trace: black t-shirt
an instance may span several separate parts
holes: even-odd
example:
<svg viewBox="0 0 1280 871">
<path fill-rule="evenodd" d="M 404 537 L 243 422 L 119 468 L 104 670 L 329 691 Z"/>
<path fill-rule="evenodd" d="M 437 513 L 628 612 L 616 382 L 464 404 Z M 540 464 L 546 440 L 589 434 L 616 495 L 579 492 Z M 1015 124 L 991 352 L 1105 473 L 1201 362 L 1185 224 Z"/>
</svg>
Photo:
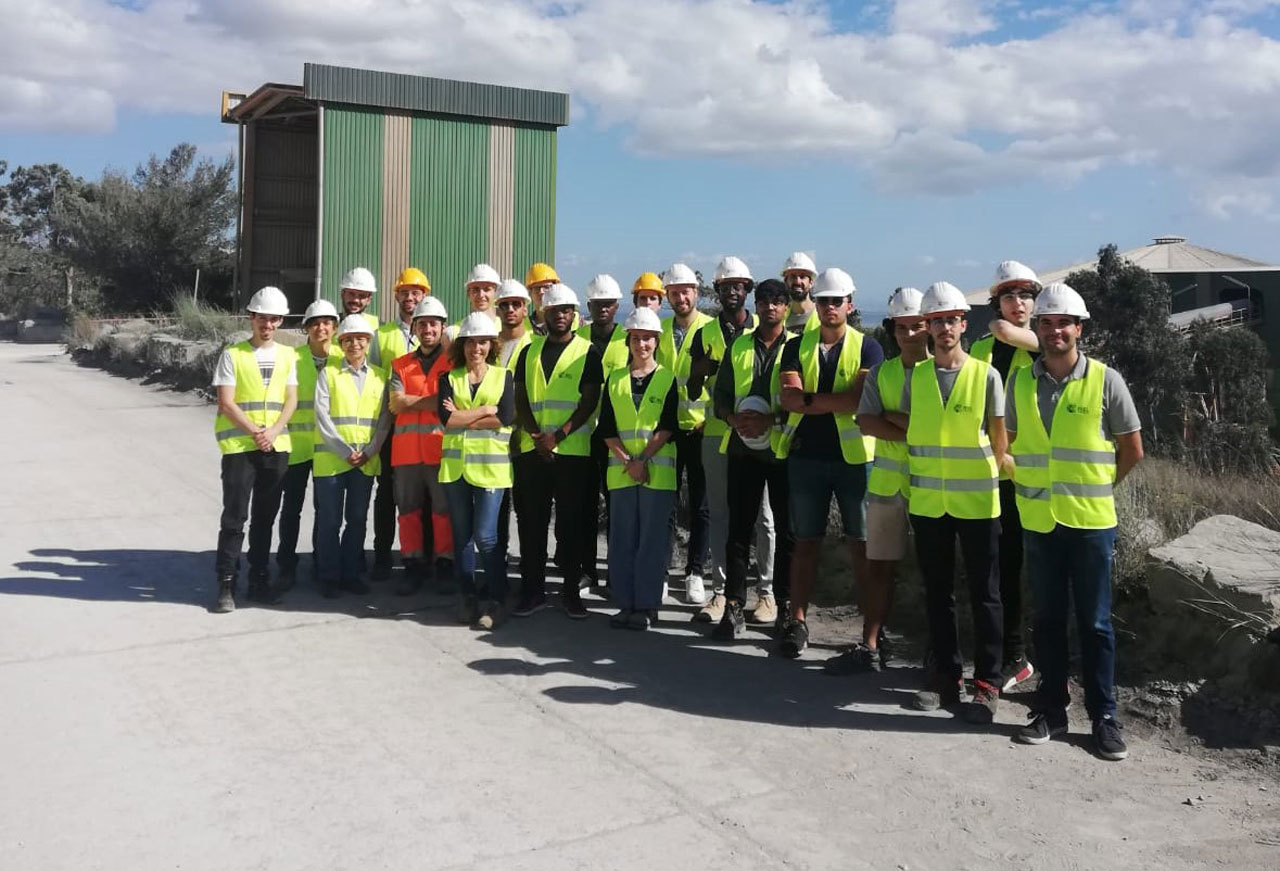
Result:
<svg viewBox="0 0 1280 871">
<path fill-rule="evenodd" d="M 666 395 L 656 430 L 669 432 L 674 435 L 678 429 L 678 397 L 674 380 Z M 612 397 L 608 397 L 601 401 L 601 412 L 594 435 L 600 439 L 619 437 Z M 632 402 L 637 409 L 653 376 L 652 372 L 640 378 L 630 376 Z"/>
<path fill-rule="evenodd" d="M 791 455 L 814 459 L 839 460 L 843 458 L 838 429 L 834 414 L 810 414 L 801 416 L 790 450 Z M 834 383 L 845 338 L 824 352 L 820 343 L 818 347 L 818 379 L 816 393 L 834 393 Z M 803 337 L 798 336 L 788 340 L 782 352 L 780 372 L 798 372 L 803 379 L 803 369 L 800 359 L 800 344 Z M 863 336 L 859 368 L 868 369 L 884 360 L 883 349 L 876 340 Z"/>
<path fill-rule="evenodd" d="M 1014 355 L 1018 349 L 997 339 L 993 343 L 991 363 L 1001 376 L 1001 380 L 1006 382 Z M 1040 351 L 1028 351 L 1033 361 L 1039 358 Z"/>
<path fill-rule="evenodd" d="M 502 395 L 497 405 L 498 411 L 496 415 L 503 426 L 509 426 L 513 423 L 515 415 L 514 400 L 514 393 L 512 373 L 506 372 Z M 448 372 L 439 375 L 438 398 L 439 408 L 438 415 L 443 425 L 447 426 L 450 414 L 444 407 L 443 403 L 447 399 L 452 399 L 454 395 Z M 473 400 L 480 384 L 469 384 L 471 397 Z"/>
<path fill-rule="evenodd" d="M 601 354 L 592 346 L 587 352 L 579 387 L 604 384 L 604 377 Z M 545 379 L 549 381 L 560 356 L 569 343 L 555 343 L 548 341 L 543 343 L 540 359 Z M 514 379 L 516 383 L 526 383 L 526 368 L 530 344 L 520 351 L 514 370 Z"/>
</svg>

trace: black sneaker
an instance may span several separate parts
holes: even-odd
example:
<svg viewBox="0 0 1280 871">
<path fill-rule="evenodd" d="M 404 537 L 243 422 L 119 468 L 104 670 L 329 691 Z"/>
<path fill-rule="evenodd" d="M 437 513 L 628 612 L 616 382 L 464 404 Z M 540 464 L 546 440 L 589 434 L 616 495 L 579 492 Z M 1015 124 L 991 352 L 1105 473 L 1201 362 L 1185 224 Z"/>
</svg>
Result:
<svg viewBox="0 0 1280 871">
<path fill-rule="evenodd" d="M 968 723 L 976 725 L 988 725 L 992 723 L 998 706 L 1000 691 L 997 687 L 985 681 L 975 679 L 974 686 L 974 693 L 965 710 L 965 718 Z"/>
<path fill-rule="evenodd" d="M 627 625 L 628 629 L 636 631 L 646 631 L 657 622 L 657 612 L 652 610 L 637 610 L 630 613 Z"/>
<path fill-rule="evenodd" d="M 778 647 L 779 654 L 788 658 L 798 658 L 807 647 L 809 639 L 809 633 L 806 622 L 801 620 L 792 620 L 785 625 L 782 631 Z"/>
<path fill-rule="evenodd" d="M 1094 748 L 1098 755 L 1104 759 L 1112 761 L 1124 760 L 1128 754 L 1127 746 L 1121 735 L 1122 724 L 1110 715 L 1094 720 L 1092 732 Z"/>
<path fill-rule="evenodd" d="M 1002 671 L 1003 678 L 1002 691 L 1007 692 L 1030 678 L 1035 672 L 1035 668 L 1024 654 L 1005 662 Z"/>
<path fill-rule="evenodd" d="M 868 647 L 865 643 L 859 642 L 836 656 L 826 660 L 823 667 L 824 673 L 834 676 L 845 676 L 880 671 L 882 667 L 883 657 L 879 655 L 877 650 Z"/>
<path fill-rule="evenodd" d="M 727 604 L 723 616 L 712 632 L 712 638 L 716 640 L 729 641 L 739 637 L 745 629 L 745 617 L 741 603 L 731 601 Z"/>
<path fill-rule="evenodd" d="M 566 595 L 562 594 L 561 599 L 562 608 L 565 614 L 572 619 L 579 620 L 587 618 L 589 614 L 581 599 L 581 595 L 573 594 Z"/>
<path fill-rule="evenodd" d="M 536 592 L 532 593 L 522 593 L 515 607 L 512 611 L 513 616 L 522 617 L 527 617 L 547 607 L 548 605 L 545 592 Z"/>
<path fill-rule="evenodd" d="M 611 617 L 609 622 L 612 628 L 627 628 L 632 611 L 629 609 L 622 609 Z"/>
<path fill-rule="evenodd" d="M 390 579 L 393 568 L 393 562 L 390 552 L 386 553 L 376 553 L 371 575 L 371 579 L 375 581 L 384 581 Z"/>
<path fill-rule="evenodd" d="M 275 590 L 270 581 L 269 574 L 265 571 L 255 572 L 250 575 L 246 597 L 250 601 L 260 604 L 271 605 L 280 604 L 283 599 L 279 592 Z"/>
<path fill-rule="evenodd" d="M 962 697 L 963 680 L 959 678 L 951 679 L 935 676 L 926 687 L 915 694 L 912 705 L 915 709 L 923 711 L 933 711 L 943 708 L 951 708 L 959 704 Z"/>
<path fill-rule="evenodd" d="M 1028 715 L 1030 722 L 1019 729 L 1015 736 L 1019 742 L 1031 745 L 1040 745 L 1049 742 L 1052 738 L 1066 734 L 1068 730 L 1068 719 L 1064 709 L 1053 713 L 1032 711 Z"/>
</svg>

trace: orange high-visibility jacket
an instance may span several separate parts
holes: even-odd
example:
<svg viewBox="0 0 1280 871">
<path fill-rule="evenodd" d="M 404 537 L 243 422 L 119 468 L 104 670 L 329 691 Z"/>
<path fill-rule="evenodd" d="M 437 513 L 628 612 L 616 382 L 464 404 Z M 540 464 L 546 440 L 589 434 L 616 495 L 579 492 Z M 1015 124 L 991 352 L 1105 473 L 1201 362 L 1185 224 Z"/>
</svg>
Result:
<svg viewBox="0 0 1280 871">
<path fill-rule="evenodd" d="M 443 429 L 437 413 L 412 411 L 396 415 L 392 441 L 392 466 L 417 464 L 438 465 L 441 461 Z M 447 352 L 442 349 L 428 372 L 424 373 L 416 351 L 401 356 L 392 362 L 393 370 L 399 375 L 405 394 L 409 396 L 435 396 L 438 392 L 439 376 L 451 369 Z"/>
</svg>

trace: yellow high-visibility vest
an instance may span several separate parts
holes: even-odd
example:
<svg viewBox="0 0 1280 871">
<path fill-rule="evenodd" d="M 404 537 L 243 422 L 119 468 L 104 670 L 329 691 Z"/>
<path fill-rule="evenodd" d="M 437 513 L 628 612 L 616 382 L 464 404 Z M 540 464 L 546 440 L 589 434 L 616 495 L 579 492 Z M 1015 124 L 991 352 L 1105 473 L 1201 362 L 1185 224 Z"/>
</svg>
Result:
<svg viewBox="0 0 1280 871">
<path fill-rule="evenodd" d="M 297 407 L 288 424 L 288 429 L 291 439 L 289 466 L 299 464 L 313 459 L 315 441 L 314 400 L 317 372 L 309 345 L 305 344 L 295 349 L 297 378 Z M 336 343 L 330 343 L 327 362 L 336 366 L 344 357 Z"/>
<path fill-rule="evenodd" d="M 681 431 L 691 431 L 706 421 L 709 398 L 705 385 L 700 396 L 691 399 L 688 395 L 688 381 L 692 363 L 692 339 L 703 326 L 713 318 L 701 312 L 695 312 L 680 349 L 675 348 L 674 333 L 674 316 L 665 318 L 662 322 L 662 330 L 655 358 L 660 365 L 672 371 L 676 379 L 679 405 L 678 412 L 678 421 Z"/>
<path fill-rule="evenodd" d="M 892 502 L 900 495 L 909 497 L 909 456 L 906 442 L 876 438 L 874 450 L 874 461 L 868 480 L 867 489 L 869 501 Z M 876 383 L 884 411 L 897 412 L 901 410 L 901 401 L 906 375 L 902 357 L 898 356 L 883 362 L 876 372 Z"/>
<path fill-rule="evenodd" d="M 550 433 L 562 427 L 570 418 L 581 400 L 580 386 L 588 352 L 591 346 L 589 341 L 576 335 L 571 338 L 556 362 L 549 381 L 545 376 L 540 358 L 542 349 L 547 340 L 545 336 L 533 336 L 525 353 L 525 388 L 532 412 L 541 432 Z M 596 424 L 596 409 L 587 420 L 554 448 L 555 453 L 570 456 L 590 456 L 590 435 Z M 534 444 L 528 433 L 521 432 L 519 442 L 522 454 L 534 450 Z"/>
<path fill-rule="evenodd" d="M 863 435 L 856 422 L 856 412 L 835 412 L 834 416 L 837 427 L 843 459 L 847 463 L 866 463 L 874 454 L 874 439 Z M 864 336 L 854 328 L 846 328 L 833 386 L 833 392 L 845 391 L 854 384 L 861 368 L 861 352 Z M 799 351 L 804 391 L 810 393 L 817 391 L 819 373 L 818 348 L 821 338 L 821 331 L 806 329 L 801 336 Z M 805 415 L 794 413 L 789 415 L 780 433 L 777 450 L 779 458 L 787 458 L 796 430 Z"/>
<path fill-rule="evenodd" d="M 276 358 L 270 382 L 264 385 L 253 346 L 247 341 L 227 347 L 235 376 L 234 401 L 252 423 L 258 426 L 269 427 L 278 420 L 285 404 L 288 378 L 296 363 L 296 356 L 289 348 L 277 344 Z M 214 427 L 215 438 L 223 455 L 243 453 L 259 450 L 253 438 L 220 412 L 215 418 Z M 292 442 L 288 428 L 273 441 L 273 449 L 278 452 L 291 452 Z"/>
<path fill-rule="evenodd" d="M 348 445 L 367 446 L 372 440 L 385 398 L 386 377 L 382 369 L 369 364 L 362 390 L 357 391 L 354 374 L 337 364 L 326 366 L 323 374 L 327 382 L 329 397 L 329 417 L 339 435 Z M 346 456 L 337 456 L 322 439 L 317 439 L 315 447 L 313 477 L 330 477 L 352 470 Z M 380 458 L 374 454 L 358 469 L 366 475 L 373 477 L 380 473 Z"/>
<path fill-rule="evenodd" d="M 704 436 L 722 437 L 722 449 L 729 430 L 728 424 L 714 414 L 714 389 L 720 364 L 726 351 L 726 341 L 722 325 L 719 318 L 711 318 L 699 329 L 704 353 L 714 364 L 712 372 L 704 381 L 704 391 L 708 398 L 707 412 L 705 419 Z M 759 319 L 752 313 L 749 317 L 749 324 L 744 333 L 754 329 Z"/>
<path fill-rule="evenodd" d="M 660 365 L 652 374 L 638 409 L 634 403 L 631 390 L 629 369 L 615 370 L 608 378 L 606 386 L 606 401 L 611 402 L 618 429 L 618 436 L 627 452 L 633 457 L 641 454 L 658 426 L 667 393 L 675 382 L 675 374 Z M 648 462 L 649 479 L 643 486 L 654 490 L 677 490 L 676 461 L 676 449 L 673 440 L 668 440 Z M 606 485 L 609 490 L 621 489 L 638 485 L 626 472 L 624 463 L 610 452 L 606 476 Z"/>
<path fill-rule="evenodd" d="M 509 451 L 512 427 L 504 427 L 497 429 L 475 429 L 450 426 L 445 428 L 439 478 L 442 484 L 464 479 L 474 486 L 487 489 L 504 489 L 512 486 L 513 474 Z M 500 366 L 490 365 L 472 398 L 466 368 L 457 368 L 450 371 L 448 378 L 453 391 L 453 404 L 459 411 L 487 405 L 497 406 L 501 401 L 508 370 Z"/>
<path fill-rule="evenodd" d="M 755 358 L 753 329 L 739 335 L 729 350 L 734 380 L 734 406 L 750 393 L 754 372 L 754 362 Z M 770 428 L 770 449 L 776 453 L 779 447 L 781 435 L 781 426 L 777 421 L 780 404 L 779 396 L 780 386 L 780 371 L 781 347 L 774 358 L 770 376 L 770 389 L 769 404 L 774 417 L 774 422 Z M 727 453 L 727 448 L 730 438 L 730 430 L 726 422 L 719 449 L 721 453 Z M 776 340 L 782 344 L 786 341 L 785 332 Z"/>
<path fill-rule="evenodd" d="M 627 367 L 629 360 L 629 350 L 627 346 L 627 331 L 620 325 L 615 325 L 611 335 L 602 354 L 602 366 L 605 379 L 616 369 Z M 590 342 L 592 338 L 591 325 L 584 325 L 576 330 L 578 336 Z"/>
</svg>

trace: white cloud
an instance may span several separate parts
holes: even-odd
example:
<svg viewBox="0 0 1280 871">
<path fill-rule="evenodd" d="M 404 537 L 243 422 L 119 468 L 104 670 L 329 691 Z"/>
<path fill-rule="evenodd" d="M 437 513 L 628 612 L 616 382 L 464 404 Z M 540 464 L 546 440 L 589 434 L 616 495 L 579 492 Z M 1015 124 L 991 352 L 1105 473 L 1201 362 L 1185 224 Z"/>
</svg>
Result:
<svg viewBox="0 0 1280 871">
<path fill-rule="evenodd" d="M 1130 0 L 1117 4 L 1079 4 L 1040 20 L 1048 30 L 1033 38 L 1010 38 L 1002 22 L 1028 13 L 1010 0 L 896 0 L 861 31 L 840 30 L 822 0 L 646 0 L 580 0 L 571 4 L 536 0 L 157 0 L 130 9 L 99 0 L 0 0 L 0 129 L 99 130 L 110 127 L 121 108 L 161 112 L 212 112 L 221 89 L 249 89 L 265 81 L 299 81 L 304 60 L 563 90 L 573 93 L 575 124 L 620 128 L 638 152 L 791 160 L 834 155 L 866 169 L 879 189 L 952 195 L 1037 178 L 1069 183 L 1116 163 L 1158 165 L 1205 193 L 1204 207 L 1217 214 L 1249 208 L 1229 183 L 1280 193 L 1280 119 L 1270 108 L 1280 96 L 1280 43 L 1249 23 L 1279 4 L 1273 0 Z"/>
</svg>

